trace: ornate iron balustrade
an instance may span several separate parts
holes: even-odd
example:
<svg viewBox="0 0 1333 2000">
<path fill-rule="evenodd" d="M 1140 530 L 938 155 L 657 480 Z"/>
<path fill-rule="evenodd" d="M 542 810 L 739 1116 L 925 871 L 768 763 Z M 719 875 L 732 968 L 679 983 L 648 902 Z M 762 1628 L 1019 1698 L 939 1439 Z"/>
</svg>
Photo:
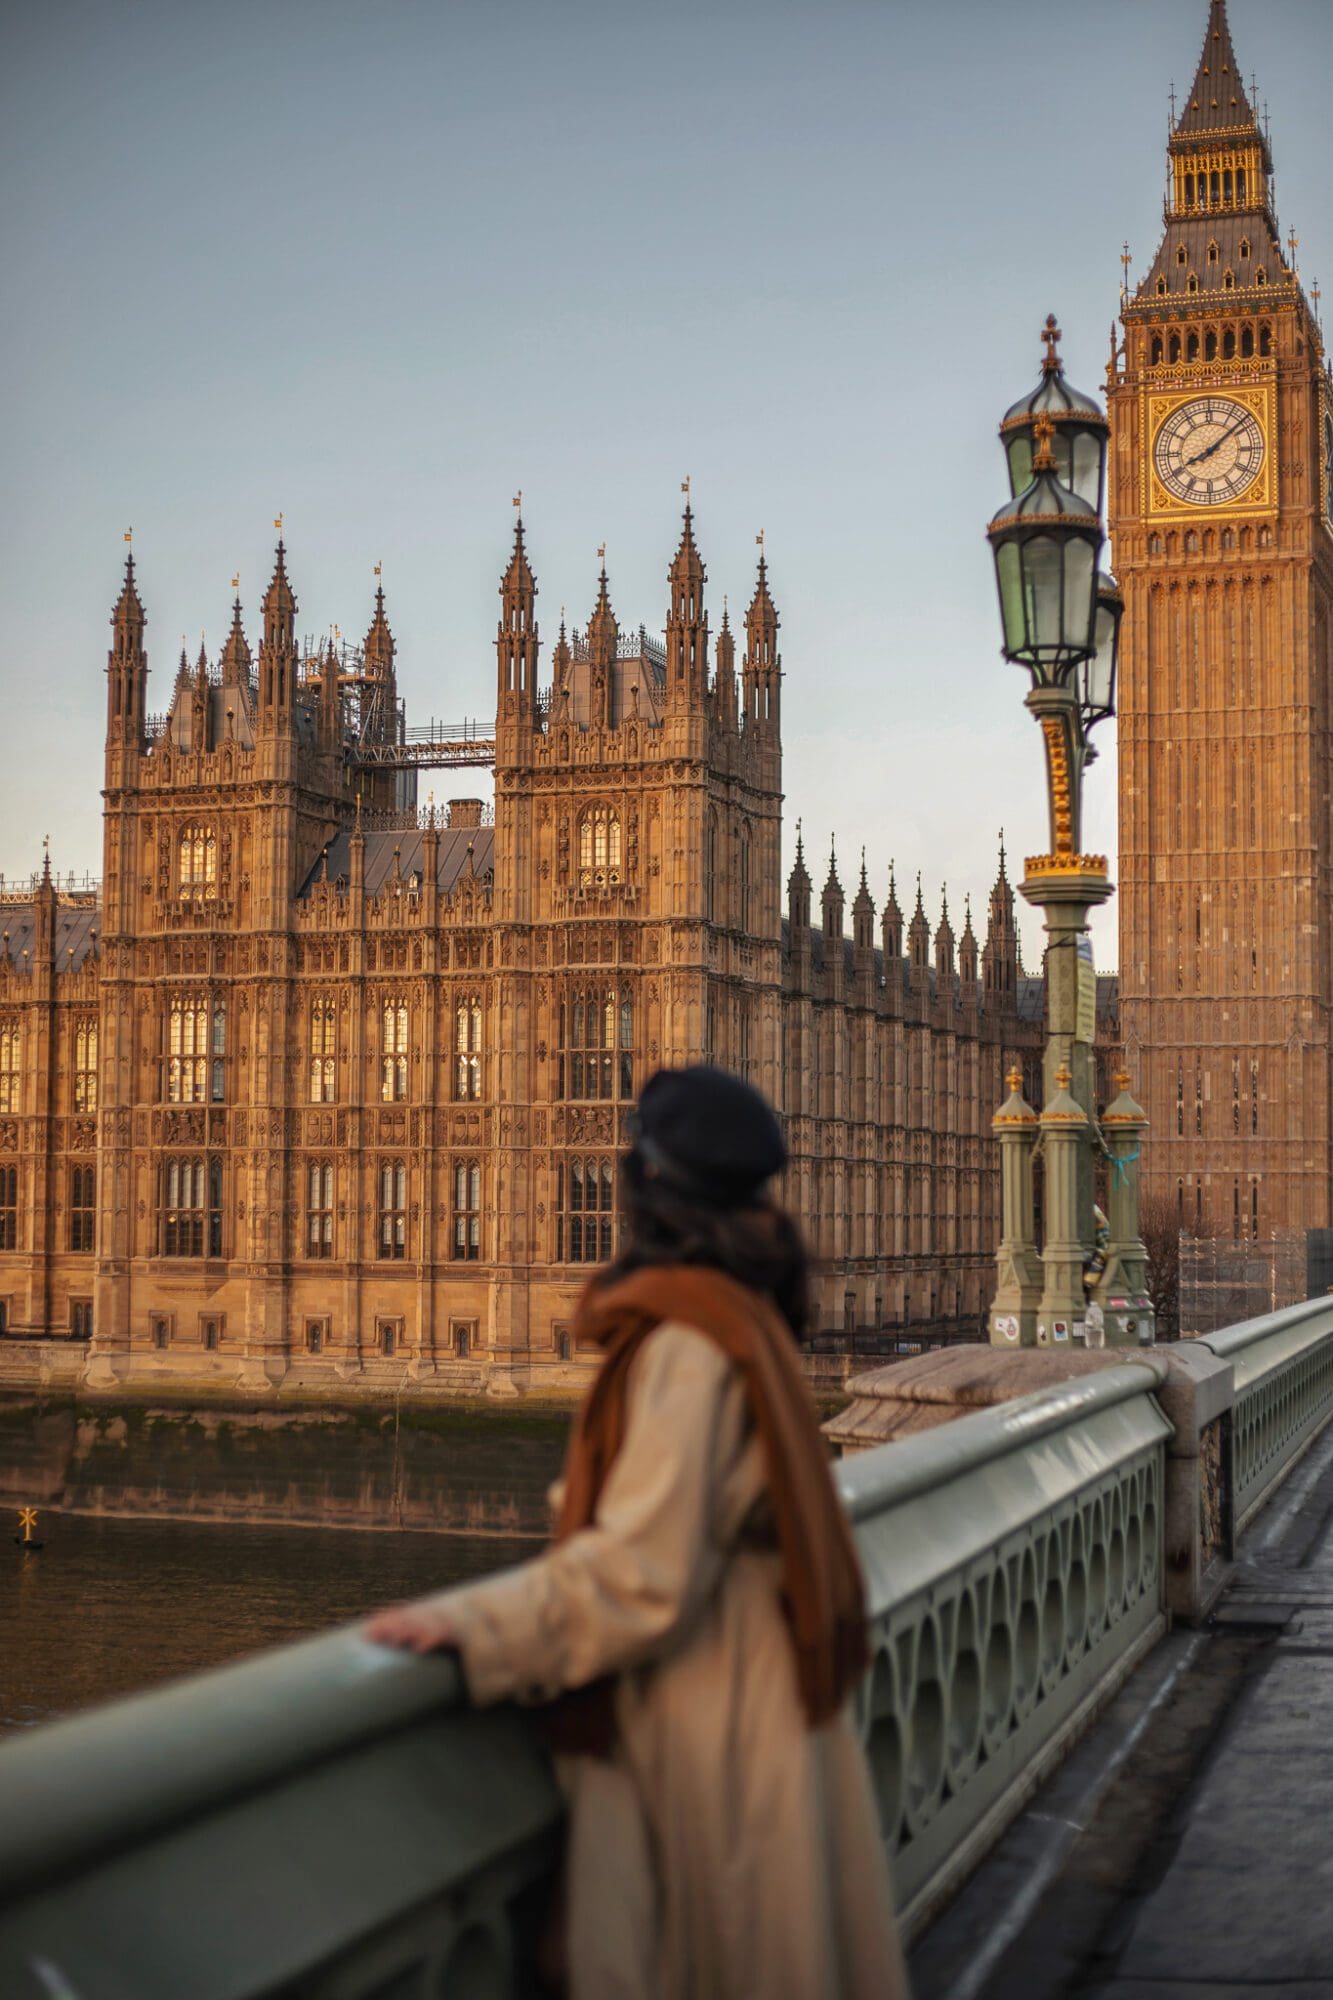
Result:
<svg viewBox="0 0 1333 2000">
<path fill-rule="evenodd" d="M 855 1525 L 868 1585 L 875 1658 L 860 1709 L 901 1916 L 915 1930 L 951 1892 L 1088 1720 L 1164 1629 L 1163 1550 L 1165 1455 L 1170 1427 L 1154 1400 L 1157 1371 L 1132 1363 L 962 1419 L 840 1463 L 837 1476 Z"/>
<path fill-rule="evenodd" d="M 1232 1471 L 1237 1532 L 1245 1526 L 1333 1414 L 1333 1298 L 1309 1301 L 1199 1338 L 1200 1343 L 1233 1366 Z"/>
</svg>

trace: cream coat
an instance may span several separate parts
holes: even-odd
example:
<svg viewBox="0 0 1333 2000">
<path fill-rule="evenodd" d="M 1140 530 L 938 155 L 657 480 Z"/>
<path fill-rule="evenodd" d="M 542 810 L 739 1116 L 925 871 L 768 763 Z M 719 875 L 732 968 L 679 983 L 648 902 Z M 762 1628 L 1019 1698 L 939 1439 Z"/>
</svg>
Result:
<svg viewBox="0 0 1333 2000">
<path fill-rule="evenodd" d="M 893 1927 L 887 1872 L 862 1750 L 846 1714 L 812 1733 L 799 1706 L 792 1650 L 779 1605 L 780 1563 L 765 1534 L 765 1473 L 739 1375 L 713 1342 L 686 1326 L 665 1323 L 648 1336 L 631 1366 L 626 1437 L 602 1490 L 594 1524 L 527 1564 L 447 1595 L 473 1699 L 541 1701 L 606 1673 L 617 1674 L 618 1745 L 613 1762 L 584 1757 L 561 1760 L 570 1805 L 568 1947 L 573 2000 L 892 2000 L 906 1992 Z"/>
</svg>

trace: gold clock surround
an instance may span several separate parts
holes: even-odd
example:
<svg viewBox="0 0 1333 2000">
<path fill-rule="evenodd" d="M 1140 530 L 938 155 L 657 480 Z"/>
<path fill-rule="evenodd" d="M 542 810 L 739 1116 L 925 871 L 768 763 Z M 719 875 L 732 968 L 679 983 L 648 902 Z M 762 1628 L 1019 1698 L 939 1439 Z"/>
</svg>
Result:
<svg viewBox="0 0 1333 2000">
<path fill-rule="evenodd" d="M 1185 519 L 1195 522 L 1272 514 L 1276 508 L 1274 385 L 1273 381 L 1237 383 L 1228 371 L 1207 372 L 1191 371 L 1192 379 L 1168 390 L 1147 390 L 1145 397 L 1145 449 L 1143 455 L 1146 512 L 1152 519 Z M 1209 504 L 1179 497 L 1166 485 L 1157 468 L 1156 449 L 1163 427 L 1177 410 L 1209 399 L 1228 402 L 1255 419 L 1263 440 L 1262 458 L 1255 477 L 1237 496 Z"/>
</svg>

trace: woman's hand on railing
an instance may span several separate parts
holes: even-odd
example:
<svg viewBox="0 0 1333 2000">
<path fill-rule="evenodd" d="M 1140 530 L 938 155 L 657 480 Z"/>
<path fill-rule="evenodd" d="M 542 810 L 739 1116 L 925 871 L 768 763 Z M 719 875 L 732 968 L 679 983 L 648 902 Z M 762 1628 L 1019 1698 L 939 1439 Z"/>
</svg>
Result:
<svg viewBox="0 0 1333 2000">
<path fill-rule="evenodd" d="M 428 1598 L 411 1603 L 387 1607 L 370 1618 L 363 1628 L 364 1637 L 375 1643 L 422 1654 L 441 1649 L 458 1648 L 459 1634 L 445 1600 Z"/>
</svg>

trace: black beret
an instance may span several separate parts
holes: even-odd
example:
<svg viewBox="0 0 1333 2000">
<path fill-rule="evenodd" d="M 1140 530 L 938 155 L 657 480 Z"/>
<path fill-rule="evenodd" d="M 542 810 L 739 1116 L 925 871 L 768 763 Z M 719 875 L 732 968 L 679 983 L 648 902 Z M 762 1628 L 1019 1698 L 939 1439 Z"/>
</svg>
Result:
<svg viewBox="0 0 1333 2000">
<path fill-rule="evenodd" d="M 631 1123 L 634 1150 L 647 1170 L 680 1192 L 727 1207 L 739 1207 L 757 1198 L 763 1183 L 785 1166 L 788 1155 L 778 1119 L 766 1099 L 745 1081 L 721 1069 L 702 1065 L 656 1072 L 645 1085 Z"/>
</svg>

